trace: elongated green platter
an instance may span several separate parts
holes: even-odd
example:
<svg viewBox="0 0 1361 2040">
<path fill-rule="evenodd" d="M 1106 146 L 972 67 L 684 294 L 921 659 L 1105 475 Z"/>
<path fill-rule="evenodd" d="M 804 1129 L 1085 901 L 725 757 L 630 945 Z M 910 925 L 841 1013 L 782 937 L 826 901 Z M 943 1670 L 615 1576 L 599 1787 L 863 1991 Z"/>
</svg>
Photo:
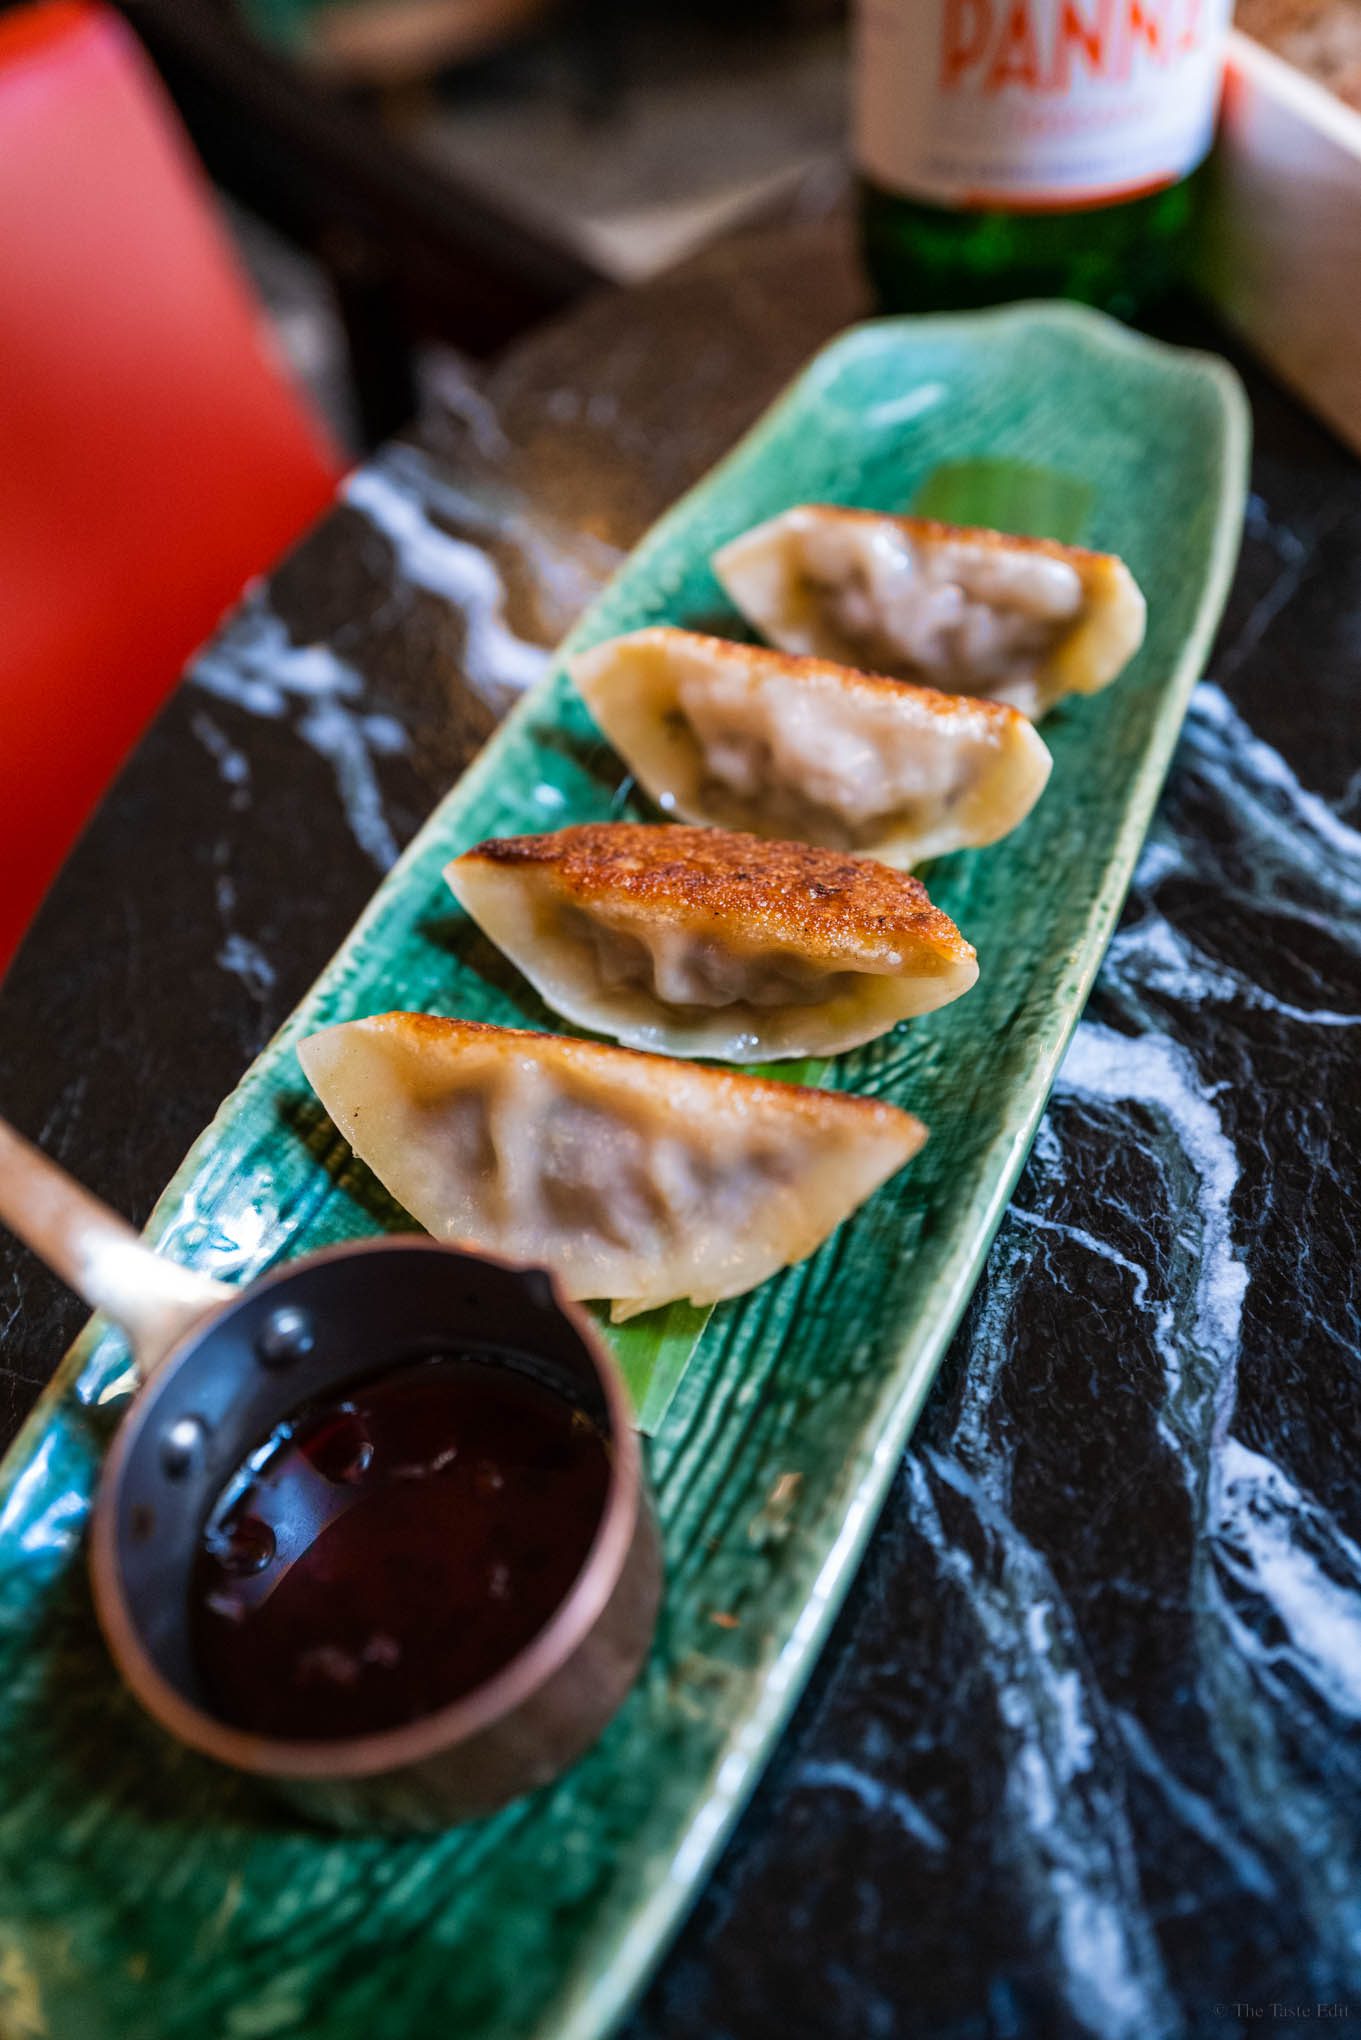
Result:
<svg viewBox="0 0 1361 2040">
<path fill-rule="evenodd" d="M 431 1841 L 340 1838 L 307 1827 L 263 1792 L 168 1744 L 120 1692 L 90 1616 L 80 1544 L 109 1411 L 125 1371 L 122 1345 L 96 1326 L 79 1342 L 6 1466 L 0 1500 L 0 2035 L 81 2040 L 352 2040 L 421 2034 L 588 2040 L 619 2018 L 695 1893 L 806 1678 L 996 1225 L 1112 928 L 1232 571 L 1242 513 L 1247 431 L 1239 387 L 1221 363 L 1146 343 L 1090 313 L 1041 305 L 977 318 L 876 323 L 849 333 L 819 356 L 759 427 L 652 532 L 578 628 L 576 644 L 654 620 L 721 625 L 724 605 L 707 563 L 716 544 L 805 498 L 1010 520 L 1122 553 L 1149 596 L 1149 639 L 1131 670 L 1104 696 L 1063 706 L 1045 725 L 1055 771 L 1038 809 L 1004 845 L 937 863 L 931 893 L 978 946 L 983 976 L 968 998 L 826 1068 L 818 1080 L 904 1103 L 931 1126 L 928 1148 L 807 1263 L 705 1319 L 684 1307 L 641 1326 L 620 1349 L 654 1435 L 649 1453 L 667 1549 L 668 1593 L 658 1642 L 644 1679 L 600 1745 L 556 1786 L 490 1820 Z M 173 1255 L 239 1277 L 295 1252 L 406 1221 L 349 1154 L 307 1091 L 293 1051 L 300 1034 L 338 1018 L 402 1005 L 534 1025 L 544 1013 L 457 911 L 440 878 L 445 860 L 478 838 L 629 811 L 621 770 L 558 671 L 527 700 L 437 812 L 306 1001 L 226 1103 L 168 1190 L 152 1225 Z"/>
</svg>

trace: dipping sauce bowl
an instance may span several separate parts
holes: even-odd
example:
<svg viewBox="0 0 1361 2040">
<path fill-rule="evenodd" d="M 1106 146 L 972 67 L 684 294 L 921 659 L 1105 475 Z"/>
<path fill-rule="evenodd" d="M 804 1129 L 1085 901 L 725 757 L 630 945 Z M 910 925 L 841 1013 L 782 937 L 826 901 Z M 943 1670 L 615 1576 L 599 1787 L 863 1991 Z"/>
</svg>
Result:
<svg viewBox="0 0 1361 2040">
<path fill-rule="evenodd" d="M 622 1702 L 648 1654 L 661 1593 L 660 1547 L 625 1385 L 586 1316 L 562 1298 L 550 1274 L 405 1235 L 322 1251 L 238 1290 L 169 1263 L 0 1120 L 0 1217 L 131 1339 L 140 1386 L 107 1455 L 92 1517 L 90 1560 L 97 1616 L 118 1670 L 144 1708 L 174 1737 L 226 1765 L 268 1780 L 310 1813 L 339 1825 L 432 1829 L 488 1812 L 554 1777 L 594 1741 Z M 399 1621 L 361 1623 L 352 1655 L 325 1644 L 280 1658 L 281 1640 L 306 1627 L 311 1568 L 343 1619 L 360 1604 L 381 1619 L 385 1590 Z M 382 1691 L 428 1694 L 428 1712 L 347 1733 L 346 1719 L 364 1720 L 357 1679 L 382 1718 Z M 289 1733 L 262 1732 L 251 1711 L 269 1719 L 269 1677 L 316 1680 L 280 1710 Z M 389 1469 L 372 1455 L 420 1418 L 430 1447 Z M 456 1616 L 471 1624 L 487 1606 L 512 1651 L 502 1662 L 486 1636 L 449 1629 Z M 266 1594 L 287 1590 L 303 1619 L 269 1626 L 261 1615 Z M 317 1440 L 356 1425 L 357 1448 L 327 1458 Z M 241 1652 L 270 1648 L 268 1663 L 234 1665 L 230 1623 L 239 1619 Z M 484 1453 L 472 1470 L 456 1463 L 463 1434 Z M 430 1548 L 412 1534 L 429 1494 Z M 460 1663 L 481 1668 L 472 1686 L 455 1674 Z M 449 1437 L 424 1416 L 447 1409 Z M 315 1727 L 299 1732 L 315 1689 Z M 478 1523 L 476 1496 L 485 1490 L 490 1516 Z M 239 1578 L 239 1596 L 220 1592 L 227 1574 Z M 487 1458 L 489 1437 L 510 1448 Z"/>
</svg>

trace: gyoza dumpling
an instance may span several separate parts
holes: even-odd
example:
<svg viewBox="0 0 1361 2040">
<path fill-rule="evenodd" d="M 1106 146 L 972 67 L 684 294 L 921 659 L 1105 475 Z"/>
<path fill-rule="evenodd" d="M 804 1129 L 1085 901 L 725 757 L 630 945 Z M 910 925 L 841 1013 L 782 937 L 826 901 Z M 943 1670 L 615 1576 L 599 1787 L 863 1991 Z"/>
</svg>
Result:
<svg viewBox="0 0 1361 2040">
<path fill-rule="evenodd" d="M 699 827 L 605 823 L 482 843 L 449 865 L 445 875 L 458 900 L 558 1013 L 637 1048 L 747 1062 L 792 1056 L 833 1055 L 879 1035 L 899 1020 L 943 1005 L 968 990 L 977 978 L 976 954 L 947 916 L 933 907 L 921 882 L 878 863 L 811 846 Z"/>
<path fill-rule="evenodd" d="M 829 663 L 659 626 L 604 642 L 570 661 L 571 676 L 601 728 L 650 796 L 669 815 L 869 855 L 901 869 L 950 850 L 992 843 L 1024 819 L 1045 785 L 1052 761 L 1046 746 L 1021 713 L 1000 704 L 945 695 Z"/>
<path fill-rule="evenodd" d="M 552 1268 L 572 1298 L 612 1297 L 616 1319 L 685 1296 L 703 1304 L 739 1294 L 812 1251 L 923 1143 L 925 1128 L 892 1105 L 561 1037 L 400 1012 L 332 1026 L 300 1043 L 299 1060 L 324 1105 L 357 1152 L 407 1210 L 438 1238 Z"/>
<path fill-rule="evenodd" d="M 1049 541 L 857 510 L 811 505 L 792 509 L 737 538 L 714 555 L 713 568 L 735 604 L 764 637 L 787 651 L 845 661 L 889 676 L 1009 702 L 1033 719 L 1066 693 L 1094 693 L 1114 679 L 1143 641 L 1145 598 L 1119 558 Z"/>
</svg>

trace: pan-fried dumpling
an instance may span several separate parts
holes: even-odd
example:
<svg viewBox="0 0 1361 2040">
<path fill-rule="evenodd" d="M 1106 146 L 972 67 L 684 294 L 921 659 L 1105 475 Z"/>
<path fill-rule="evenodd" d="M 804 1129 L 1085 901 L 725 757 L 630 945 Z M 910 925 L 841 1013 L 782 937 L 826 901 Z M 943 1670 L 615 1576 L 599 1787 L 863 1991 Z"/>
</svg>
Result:
<svg viewBox="0 0 1361 2040">
<path fill-rule="evenodd" d="M 738 608 L 767 639 L 789 652 L 840 660 L 894 677 L 1008 702 L 1034 719 L 1067 693 L 1094 693 L 1114 679 L 1143 641 L 1145 598 L 1119 558 L 1049 541 L 862 511 L 812 505 L 789 510 L 727 544 L 714 557 L 715 572 Z"/>
<path fill-rule="evenodd" d="M 687 1295 L 702 1304 L 737 1295 L 811 1252 L 922 1145 L 926 1130 L 912 1116 L 885 1103 L 550 1035 L 399 1012 L 332 1026 L 299 1044 L 301 1065 L 334 1121 L 392 1194 L 436 1237 L 553 1269 L 572 1298 L 612 1297 L 616 1320 Z"/>
<path fill-rule="evenodd" d="M 681 818 L 868 855 L 901 869 L 951 850 L 991 843 L 1019 824 L 1040 795 L 1052 764 L 1048 750 L 1026 719 L 1013 708 L 861 674 L 842 666 L 659 626 L 604 642 L 571 660 L 570 674 L 598 723 L 645 789 L 664 811 Z"/>
<path fill-rule="evenodd" d="M 557 1012 L 579 1025 L 611 1035 L 633 1047 L 743 1062 L 837 1053 L 882 1034 L 898 1020 L 934 1009 L 967 991 L 977 978 L 976 953 L 916 879 L 865 858 L 715 829 L 608 823 L 569 827 L 552 834 L 483 842 L 451 864 L 445 875 L 458 900 Z"/>
</svg>

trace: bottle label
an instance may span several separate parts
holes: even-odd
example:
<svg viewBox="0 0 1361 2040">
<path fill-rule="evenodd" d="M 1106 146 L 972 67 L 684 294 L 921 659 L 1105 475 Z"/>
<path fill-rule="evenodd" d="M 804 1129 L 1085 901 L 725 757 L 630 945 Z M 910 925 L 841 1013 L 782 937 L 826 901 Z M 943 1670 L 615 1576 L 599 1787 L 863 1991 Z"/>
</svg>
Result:
<svg viewBox="0 0 1361 2040">
<path fill-rule="evenodd" d="M 857 150 L 861 166 L 875 182 L 902 195 L 966 209 L 1067 210 L 1132 197 L 1183 178 L 1204 157 L 1212 137 L 1230 0 L 859 0 L 857 39 Z"/>
</svg>

